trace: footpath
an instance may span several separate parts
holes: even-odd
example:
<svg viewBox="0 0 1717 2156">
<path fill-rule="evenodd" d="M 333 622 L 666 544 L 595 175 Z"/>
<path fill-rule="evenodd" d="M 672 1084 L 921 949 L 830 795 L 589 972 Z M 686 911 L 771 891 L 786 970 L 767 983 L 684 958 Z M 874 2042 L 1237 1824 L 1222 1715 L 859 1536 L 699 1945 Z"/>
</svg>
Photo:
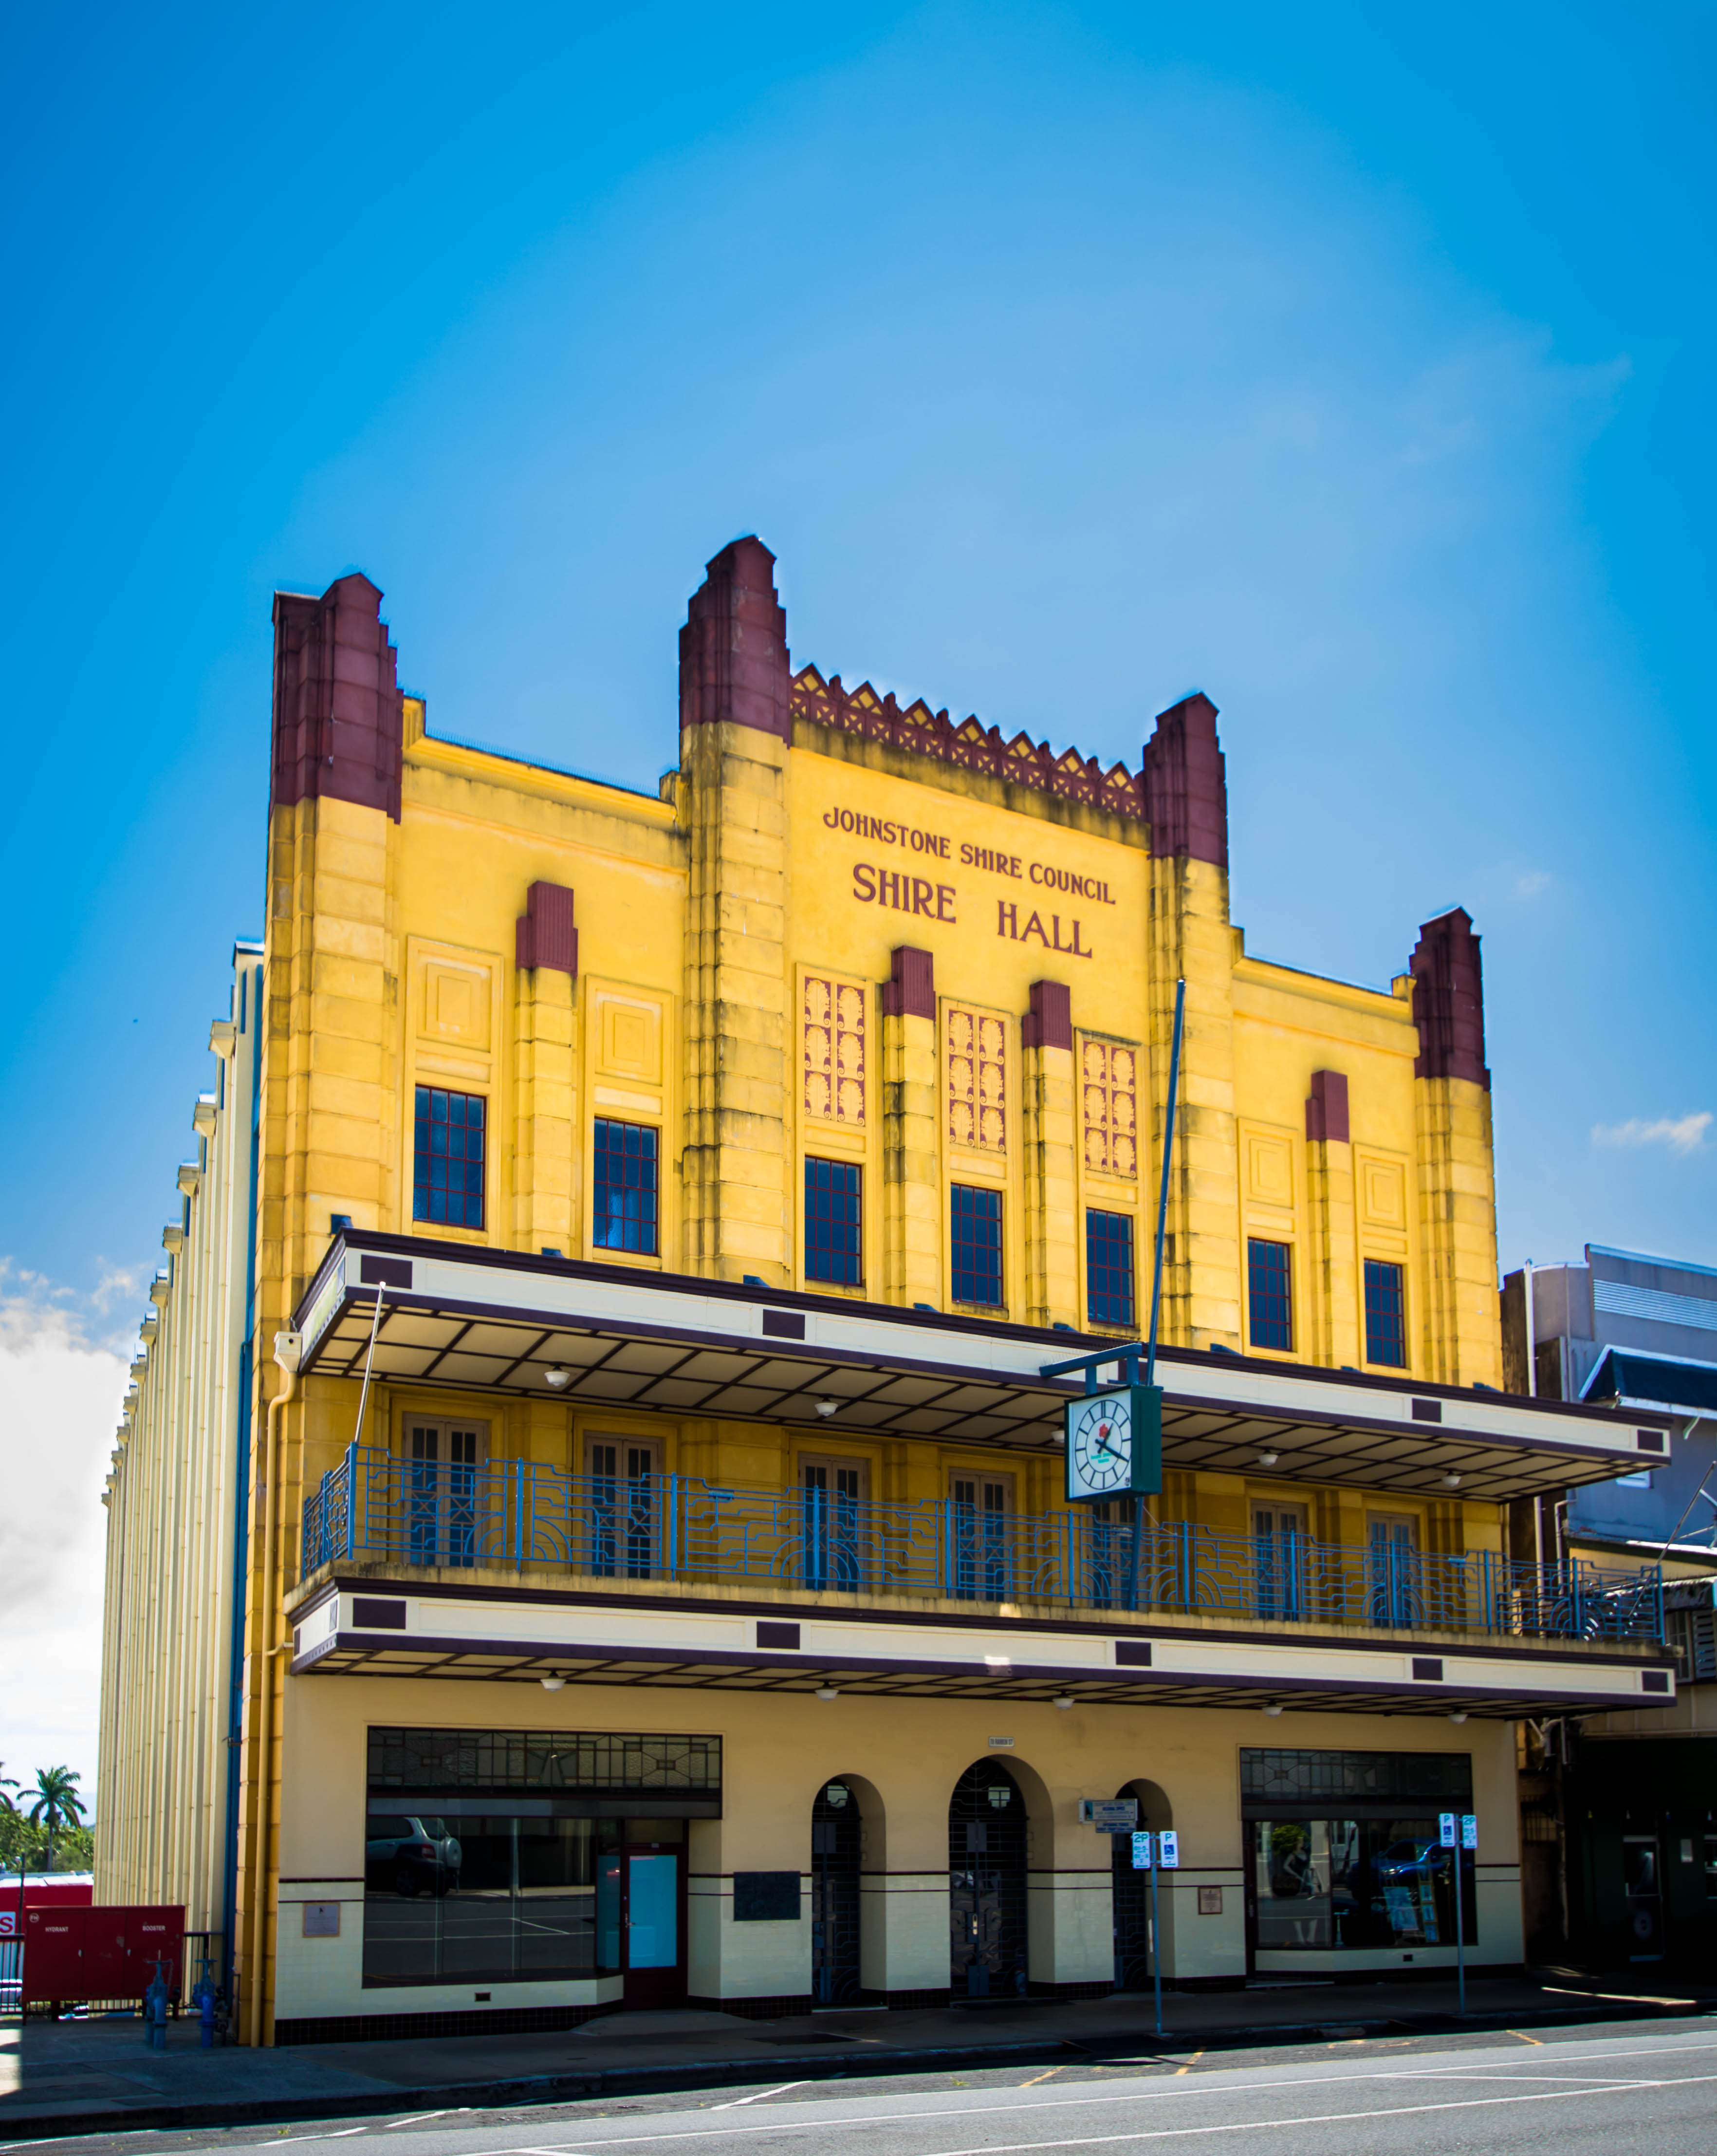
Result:
<svg viewBox="0 0 1717 2156">
<path fill-rule="evenodd" d="M 169 2022 L 164 2052 L 146 2050 L 139 2019 L 0 2020 L 0 2145 L 77 2134 L 474 2109 L 789 2080 L 925 2072 L 1033 2062 L 1139 2063 L 1194 2050 L 1504 2029 L 1717 2011 L 1717 1987 L 1642 1984 L 1638 1970 L 1615 1981 L 1539 1969 L 1529 1979 L 1471 1979 L 1466 2019 L 1458 2019 L 1454 1983 L 1266 1984 L 1216 1994 L 1164 1994 L 1165 2037 L 1157 2039 L 1150 1994 L 1125 1994 L 1079 2004 L 992 2001 L 920 2010 L 836 2010 L 764 2021 L 700 2010 L 612 2013 L 566 2032 L 386 2040 L 257 2051 L 237 2046 L 203 2051 L 194 2019 Z"/>
</svg>

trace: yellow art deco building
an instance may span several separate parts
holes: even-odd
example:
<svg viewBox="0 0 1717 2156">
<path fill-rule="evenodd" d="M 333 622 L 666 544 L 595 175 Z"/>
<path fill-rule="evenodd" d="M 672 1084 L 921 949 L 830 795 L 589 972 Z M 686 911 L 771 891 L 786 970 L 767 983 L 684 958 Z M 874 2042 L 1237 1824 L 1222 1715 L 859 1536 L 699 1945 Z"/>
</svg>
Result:
<svg viewBox="0 0 1717 2156">
<path fill-rule="evenodd" d="M 367 579 L 278 598 L 264 941 L 242 946 L 112 1471 L 98 1890 L 105 1899 L 180 1900 L 223 1947 L 249 2041 L 569 2025 L 615 2006 L 709 2003 L 741 2012 L 1099 1994 L 1146 1980 L 1154 1952 L 1130 1842 L 1089 1824 L 1088 1799 L 1132 1799 L 1140 1825 L 1179 1835 L 1156 1950 L 1169 1983 L 1449 1965 L 1456 1887 L 1438 1815 L 1479 1819 L 1463 1892 L 1474 1961 L 1521 1958 L 1513 1720 L 1622 1706 L 1672 1690 L 1654 1575 L 1536 1567 L 1506 1544 L 1511 1501 L 1636 1469 L 1668 1426 L 1502 1393 L 1479 942 L 1460 910 L 1427 921 L 1386 992 L 1250 957 L 1228 912 L 1226 777 L 1211 702 L 1197 695 L 1158 716 L 1138 770 L 1097 764 L 792 664 L 768 550 L 746 537 L 715 557 L 681 631 L 678 763 L 648 795 L 436 737 L 407 696 Z M 1089 1380 L 1055 1367 L 1138 1342 L 1146 1326 L 1176 981 L 1187 1010 L 1162 1269 L 1163 1488 L 1144 1502 L 1067 1501 L 1063 1421 Z"/>
</svg>

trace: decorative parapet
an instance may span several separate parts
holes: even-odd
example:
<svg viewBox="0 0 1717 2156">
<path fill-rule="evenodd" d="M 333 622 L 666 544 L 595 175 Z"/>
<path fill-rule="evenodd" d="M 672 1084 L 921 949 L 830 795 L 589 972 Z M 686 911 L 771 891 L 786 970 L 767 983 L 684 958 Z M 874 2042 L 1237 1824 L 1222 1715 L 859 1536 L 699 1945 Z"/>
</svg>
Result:
<svg viewBox="0 0 1717 2156">
<path fill-rule="evenodd" d="M 1034 744 L 1024 732 L 1005 742 L 997 727 L 984 728 L 974 715 L 955 725 L 946 710 L 933 713 L 921 698 L 902 709 L 893 694 L 880 696 L 868 681 L 848 691 L 838 674 L 825 680 L 814 667 L 806 667 L 792 676 L 790 689 L 790 716 L 925 755 L 951 765 L 1141 822 L 1145 818 L 1142 780 L 1120 762 L 1105 773 L 1095 758 L 1084 758 L 1073 748 L 1056 756 L 1047 742 Z"/>
</svg>

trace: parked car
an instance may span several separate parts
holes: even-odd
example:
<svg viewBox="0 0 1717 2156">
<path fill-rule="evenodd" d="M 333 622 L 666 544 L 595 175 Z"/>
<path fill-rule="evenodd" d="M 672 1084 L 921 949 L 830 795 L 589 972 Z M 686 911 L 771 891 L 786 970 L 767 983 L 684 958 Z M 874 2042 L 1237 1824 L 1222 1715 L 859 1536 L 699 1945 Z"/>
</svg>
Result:
<svg viewBox="0 0 1717 2156">
<path fill-rule="evenodd" d="M 372 1815 L 368 1818 L 366 1851 L 366 1884 L 371 1888 L 411 1897 L 423 1891 L 443 1896 L 458 1885 L 462 1858 L 461 1843 L 447 1831 L 446 1821 L 438 1817 Z"/>
</svg>

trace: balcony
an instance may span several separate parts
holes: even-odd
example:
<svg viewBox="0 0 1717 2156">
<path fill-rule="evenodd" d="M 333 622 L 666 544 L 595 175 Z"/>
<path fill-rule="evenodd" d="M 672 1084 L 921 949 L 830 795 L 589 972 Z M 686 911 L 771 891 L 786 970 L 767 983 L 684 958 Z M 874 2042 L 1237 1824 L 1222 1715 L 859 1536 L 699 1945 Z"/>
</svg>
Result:
<svg viewBox="0 0 1717 2156">
<path fill-rule="evenodd" d="M 726 1589 L 743 1584 L 825 1597 L 1012 1606 L 1102 1619 L 1150 1613 L 1406 1634 L 1457 1633 L 1499 1640 L 1658 1644 L 1665 1635 L 1660 1568 L 1603 1569 L 1582 1562 L 1543 1568 L 1508 1562 L 1489 1552 L 1434 1555 L 1381 1540 L 1372 1548 L 1325 1543 L 1294 1533 L 1237 1536 L 1189 1522 L 1149 1523 L 1136 1541 L 1130 1520 L 1097 1518 L 1084 1509 L 1023 1516 L 950 1501 L 900 1505 L 870 1503 L 811 1491 L 743 1488 L 675 1475 L 630 1480 L 577 1476 L 526 1460 L 481 1466 L 400 1460 L 380 1449 L 352 1446 L 304 1506 L 302 1576 L 338 1567 L 561 1573 L 572 1583 L 648 1582 Z"/>
</svg>

